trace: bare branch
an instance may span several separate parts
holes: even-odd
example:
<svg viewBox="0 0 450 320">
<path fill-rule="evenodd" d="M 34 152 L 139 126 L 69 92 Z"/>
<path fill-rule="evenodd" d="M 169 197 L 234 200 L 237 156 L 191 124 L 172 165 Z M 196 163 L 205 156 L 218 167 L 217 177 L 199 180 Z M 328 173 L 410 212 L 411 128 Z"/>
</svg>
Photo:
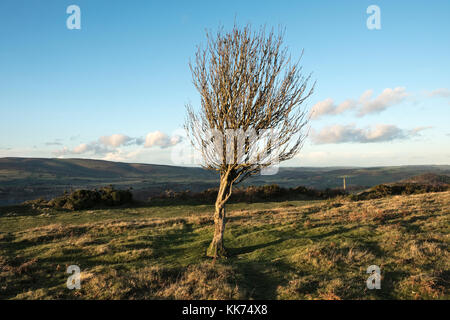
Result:
<svg viewBox="0 0 450 320">
<path fill-rule="evenodd" d="M 241 29 L 236 26 L 227 34 L 221 27 L 214 36 L 208 31 L 206 47 L 198 47 L 194 62 L 190 64 L 194 84 L 201 96 L 201 109 L 196 113 L 191 106 L 187 106 L 188 116 L 185 127 L 192 143 L 201 153 L 205 168 L 216 170 L 223 174 L 230 168 L 233 170 L 233 183 L 238 183 L 250 176 L 258 173 L 264 168 L 292 158 L 300 151 L 307 134 L 305 128 L 309 120 L 307 110 L 300 107 L 313 93 L 315 84 L 309 86 L 311 75 L 304 76 L 299 61 L 292 63 L 283 44 L 283 31 L 276 35 L 273 30 L 266 35 L 265 27 L 254 33 L 249 25 Z M 240 137 L 228 135 L 229 130 L 242 133 Z M 261 132 L 270 130 L 270 137 Z M 246 139 L 244 143 L 238 139 Z"/>
</svg>

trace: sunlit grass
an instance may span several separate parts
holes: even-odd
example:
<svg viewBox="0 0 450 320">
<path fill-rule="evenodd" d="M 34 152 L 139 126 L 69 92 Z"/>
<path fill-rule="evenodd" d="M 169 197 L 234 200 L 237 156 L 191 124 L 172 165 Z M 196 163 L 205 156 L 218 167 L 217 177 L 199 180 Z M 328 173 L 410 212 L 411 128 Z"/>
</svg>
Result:
<svg viewBox="0 0 450 320">
<path fill-rule="evenodd" d="M 449 299 L 449 216 L 450 192 L 408 196 L 398 196 L 368 201 L 352 202 L 342 199 L 327 201 L 303 201 L 232 204 L 228 206 L 228 221 L 225 237 L 231 256 L 226 260 L 213 264 L 204 254 L 212 235 L 211 206 L 172 206 L 121 208 L 72 212 L 55 211 L 35 212 L 20 211 L 16 208 L 2 209 L 0 219 L 0 298 L 7 299 L 297 299 Z M 82 288 L 76 292 L 66 289 L 66 268 L 70 265 L 79 265 L 82 272 Z M 371 265 L 379 265 L 382 271 L 382 290 L 368 290 L 365 283 L 368 276 L 365 271 Z"/>
</svg>

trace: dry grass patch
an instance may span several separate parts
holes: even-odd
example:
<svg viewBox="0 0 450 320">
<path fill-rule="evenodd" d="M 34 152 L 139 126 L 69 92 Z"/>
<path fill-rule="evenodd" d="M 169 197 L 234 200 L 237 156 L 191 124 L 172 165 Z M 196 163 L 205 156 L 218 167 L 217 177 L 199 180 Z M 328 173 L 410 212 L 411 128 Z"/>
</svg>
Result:
<svg viewBox="0 0 450 320">
<path fill-rule="evenodd" d="M 231 267 L 219 264 L 213 265 L 209 262 L 205 262 L 198 264 L 189 266 L 183 270 L 164 268 L 157 266 L 147 267 L 137 270 L 100 270 L 94 273 L 90 272 L 88 278 L 84 282 L 79 295 L 80 298 L 99 299 L 181 299 L 185 300 L 206 299 L 211 299 L 215 300 L 224 299 L 238 299 L 240 294 L 235 275 Z"/>
</svg>

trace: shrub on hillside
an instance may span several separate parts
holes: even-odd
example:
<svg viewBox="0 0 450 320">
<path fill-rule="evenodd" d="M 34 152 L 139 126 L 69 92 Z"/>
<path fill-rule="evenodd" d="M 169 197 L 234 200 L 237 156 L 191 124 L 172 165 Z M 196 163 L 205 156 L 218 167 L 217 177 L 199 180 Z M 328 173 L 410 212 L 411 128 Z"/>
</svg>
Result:
<svg viewBox="0 0 450 320">
<path fill-rule="evenodd" d="M 435 185 L 450 185 L 450 176 L 445 174 L 425 173 L 420 175 L 412 177 L 401 182 L 410 183 L 420 184 Z"/>
<path fill-rule="evenodd" d="M 80 210 L 104 206 L 118 206 L 130 203 L 132 202 L 132 193 L 128 190 L 116 190 L 111 186 L 109 187 L 104 187 L 98 190 L 77 190 L 71 193 L 66 193 L 62 196 L 53 199 L 44 204 L 48 207 L 59 209 Z"/>
<path fill-rule="evenodd" d="M 424 193 L 435 192 L 441 192 L 449 190 L 449 185 L 434 185 L 430 184 L 408 183 L 398 183 L 394 184 L 389 185 L 385 184 L 378 185 L 362 193 L 350 196 L 350 199 L 355 201 L 364 200 L 376 199 L 381 198 L 388 196 L 399 195 L 407 195 Z"/>
<path fill-rule="evenodd" d="M 276 184 L 271 185 L 240 187 L 234 188 L 229 202 L 247 202 L 268 201 L 291 200 L 316 199 L 327 199 L 339 196 L 346 195 L 346 192 L 340 189 L 335 189 L 317 190 L 304 187 L 288 188 L 283 188 Z M 172 190 L 167 190 L 159 195 L 149 198 L 149 201 L 154 203 L 163 202 L 169 199 L 172 204 L 175 201 L 185 202 L 183 201 L 190 201 L 198 203 L 213 203 L 216 199 L 218 191 L 218 188 L 211 188 L 202 192 L 192 193 L 189 191 L 176 192 Z"/>
</svg>

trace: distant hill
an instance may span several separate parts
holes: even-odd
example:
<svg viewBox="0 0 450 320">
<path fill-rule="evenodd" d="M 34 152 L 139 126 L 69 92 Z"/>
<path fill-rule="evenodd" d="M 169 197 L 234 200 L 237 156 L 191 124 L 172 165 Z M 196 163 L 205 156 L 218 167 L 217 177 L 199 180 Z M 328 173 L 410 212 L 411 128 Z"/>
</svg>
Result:
<svg viewBox="0 0 450 320">
<path fill-rule="evenodd" d="M 217 186 L 218 180 L 216 173 L 201 168 L 146 164 L 112 162 L 99 160 L 81 159 L 14 158 L 0 158 L 0 205 L 13 204 L 42 197 L 49 199 L 60 195 L 66 190 L 85 188 L 96 188 L 112 184 L 117 188 L 133 188 L 134 198 L 143 200 L 169 189 L 176 191 L 192 190 L 196 192 Z M 438 175 L 450 175 L 450 165 L 441 165 L 439 166 L 407 166 L 385 167 L 359 168 L 351 167 L 347 168 L 339 167 L 318 168 L 312 167 L 282 167 L 276 175 L 268 176 L 255 176 L 247 180 L 243 185 L 254 185 L 277 184 L 283 187 L 295 187 L 300 185 L 316 189 L 337 188 L 342 186 L 342 176 L 347 175 L 347 187 L 351 190 L 361 190 L 379 184 L 388 183 L 411 178 L 416 176 L 430 173 Z"/>
</svg>

